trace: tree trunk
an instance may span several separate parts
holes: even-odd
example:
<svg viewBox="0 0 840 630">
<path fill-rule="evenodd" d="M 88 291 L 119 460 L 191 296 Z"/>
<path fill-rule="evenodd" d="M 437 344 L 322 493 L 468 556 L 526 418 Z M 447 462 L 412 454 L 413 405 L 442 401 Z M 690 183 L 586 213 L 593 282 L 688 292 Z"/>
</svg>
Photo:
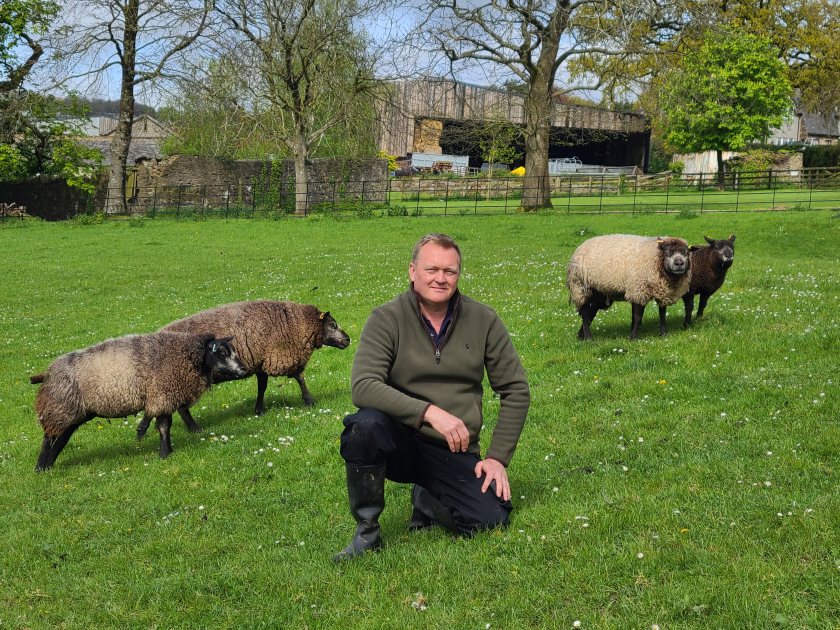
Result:
<svg viewBox="0 0 840 630">
<path fill-rule="evenodd" d="M 541 97 L 533 95 L 533 89 L 525 101 L 526 113 L 525 146 L 525 167 L 526 171 L 523 186 L 521 209 L 526 212 L 552 207 L 548 174 L 548 153 L 551 122 L 551 97 L 545 95 Z"/>
<path fill-rule="evenodd" d="M 302 134 L 298 134 L 295 142 L 294 157 L 295 183 L 295 215 L 306 215 L 309 209 L 308 180 L 308 149 Z"/>
<path fill-rule="evenodd" d="M 127 0 L 125 7 L 125 27 L 121 65 L 121 85 L 119 118 L 110 147 L 109 179 L 105 212 L 122 214 L 126 212 L 126 164 L 131 140 L 135 105 L 134 91 L 136 54 L 136 44 L 139 21 L 139 0 Z"/>
<path fill-rule="evenodd" d="M 521 210 L 528 212 L 552 207 L 548 174 L 548 155 L 553 108 L 553 81 L 554 73 L 553 66 L 557 53 L 559 36 L 545 39 L 539 58 L 533 72 L 524 104 L 525 112 L 525 179 L 523 183 Z"/>
</svg>

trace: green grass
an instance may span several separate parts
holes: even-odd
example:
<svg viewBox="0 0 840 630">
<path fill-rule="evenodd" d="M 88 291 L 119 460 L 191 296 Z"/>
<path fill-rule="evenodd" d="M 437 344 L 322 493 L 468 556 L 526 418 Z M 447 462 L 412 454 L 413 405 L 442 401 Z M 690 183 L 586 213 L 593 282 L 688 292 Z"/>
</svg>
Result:
<svg viewBox="0 0 840 630">
<path fill-rule="evenodd" d="M 292 628 L 570 628 L 576 619 L 586 628 L 832 628 L 840 626 L 840 413 L 837 360 L 840 343 L 839 219 L 832 212 L 679 215 L 431 217 L 334 221 L 320 217 L 303 220 L 116 221 L 90 225 L 15 222 L 0 225 L 5 294 L 0 305 L 0 535 L 0 628 L 251 627 Z M 532 383 L 532 409 L 510 470 L 515 508 L 510 529 L 457 540 L 438 530 L 408 535 L 409 487 L 388 483 L 383 528 L 386 550 L 338 567 L 329 560 L 352 534 L 338 444 L 342 417 L 352 410 L 347 384 L 355 345 L 370 309 L 405 288 L 408 255 L 415 240 L 428 231 L 446 231 L 459 240 L 465 255 L 464 292 L 495 307 L 510 329 Z M 252 416 L 255 380 L 221 384 L 192 410 L 206 432 L 189 435 L 176 417 L 173 427 L 174 455 L 160 462 L 154 431 L 138 444 L 133 433 L 139 418 L 91 421 L 77 432 L 50 472 L 34 474 L 41 433 L 32 407 L 36 389 L 27 380 L 61 353 L 123 334 L 154 330 L 171 320 L 219 303 L 256 298 L 292 299 L 329 309 L 355 342 L 346 350 L 317 350 L 305 373 L 317 405 L 304 409 L 294 380 L 271 380 L 265 417 Z M 692 242 L 737 233 L 736 261 L 722 289 L 711 298 L 705 317 L 689 330 L 681 329 L 682 305 L 669 309 L 669 336 L 659 338 L 654 307 L 650 305 L 637 342 L 629 342 L 630 308 L 621 302 L 595 319 L 592 343 L 577 342 L 578 319 L 564 286 L 565 263 L 583 238 L 610 232 L 682 235 Z M 485 412 L 492 420 L 498 402 L 487 395 Z"/>
<path fill-rule="evenodd" d="M 553 196 L 552 201 L 555 211 L 573 214 L 623 213 L 677 213 L 687 211 L 700 213 L 723 212 L 834 209 L 840 208 L 840 190 L 810 190 L 806 188 L 781 188 L 777 190 L 758 190 L 728 191 L 708 190 L 699 193 L 696 189 L 671 191 L 633 193 L 631 189 L 623 194 L 586 195 L 578 194 Z M 470 199 L 452 195 L 447 198 L 445 188 L 437 192 L 422 192 L 419 198 L 416 192 L 392 193 L 389 198 L 392 206 L 402 205 L 411 212 L 428 216 L 443 214 L 476 214 L 515 213 L 520 203 L 519 190 L 510 190 L 506 198 L 503 194 L 488 200 L 482 192 L 476 199 L 474 192 Z"/>
</svg>

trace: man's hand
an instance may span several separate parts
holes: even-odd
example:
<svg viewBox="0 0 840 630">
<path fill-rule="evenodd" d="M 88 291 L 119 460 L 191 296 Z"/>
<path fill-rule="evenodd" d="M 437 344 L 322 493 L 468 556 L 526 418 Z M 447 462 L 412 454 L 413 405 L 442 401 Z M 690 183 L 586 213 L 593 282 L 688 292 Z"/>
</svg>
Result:
<svg viewBox="0 0 840 630">
<path fill-rule="evenodd" d="M 496 487 L 496 495 L 500 498 L 506 501 L 510 499 L 511 495 L 509 482 L 505 466 L 500 462 L 492 458 L 488 458 L 478 462 L 474 468 L 477 479 L 481 477 L 482 473 L 485 474 L 485 479 L 481 489 L 483 493 L 486 492 L 492 482 L 495 481 Z"/>
<path fill-rule="evenodd" d="M 434 405 L 430 405 L 426 411 L 424 421 L 442 435 L 443 435 L 447 442 L 451 452 L 466 452 L 469 445 L 469 433 L 466 426 L 463 421 L 459 418 Z"/>
</svg>

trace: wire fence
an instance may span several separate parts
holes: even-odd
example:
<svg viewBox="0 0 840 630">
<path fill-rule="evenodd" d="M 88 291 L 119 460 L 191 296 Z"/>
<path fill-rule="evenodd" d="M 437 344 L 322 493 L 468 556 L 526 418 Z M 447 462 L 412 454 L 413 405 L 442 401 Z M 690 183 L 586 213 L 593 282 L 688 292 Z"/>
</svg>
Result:
<svg viewBox="0 0 840 630">
<path fill-rule="evenodd" d="M 187 218 L 219 217 L 224 218 L 279 217 L 318 214 L 349 214 L 361 216 L 410 216 L 508 214 L 520 211 L 522 199 L 532 188 L 546 186 L 554 211 L 572 214 L 623 213 L 691 213 L 788 210 L 793 209 L 840 208 L 840 169 L 812 168 L 793 171 L 773 171 L 715 174 L 692 173 L 674 174 L 567 174 L 550 176 L 541 181 L 526 177 L 411 177 L 374 180 L 310 181 L 306 195 L 300 195 L 288 184 L 275 188 L 246 185 L 174 185 L 137 188 L 131 191 L 124 208 L 112 202 L 116 190 L 88 201 L 88 211 L 108 217 L 129 216 Z"/>
</svg>

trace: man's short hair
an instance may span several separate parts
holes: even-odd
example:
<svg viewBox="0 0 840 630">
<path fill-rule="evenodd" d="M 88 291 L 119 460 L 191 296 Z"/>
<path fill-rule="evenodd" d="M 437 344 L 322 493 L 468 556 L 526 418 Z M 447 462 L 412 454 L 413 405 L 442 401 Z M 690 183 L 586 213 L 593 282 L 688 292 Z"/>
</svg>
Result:
<svg viewBox="0 0 840 630">
<path fill-rule="evenodd" d="M 459 247 L 453 238 L 445 234 L 437 233 L 431 233 L 425 235 L 417 241 L 413 250 L 412 262 L 416 264 L 421 248 L 429 243 L 433 243 L 447 249 L 454 249 L 458 255 L 459 261 L 459 267 L 461 262 L 461 252 Z"/>
</svg>

